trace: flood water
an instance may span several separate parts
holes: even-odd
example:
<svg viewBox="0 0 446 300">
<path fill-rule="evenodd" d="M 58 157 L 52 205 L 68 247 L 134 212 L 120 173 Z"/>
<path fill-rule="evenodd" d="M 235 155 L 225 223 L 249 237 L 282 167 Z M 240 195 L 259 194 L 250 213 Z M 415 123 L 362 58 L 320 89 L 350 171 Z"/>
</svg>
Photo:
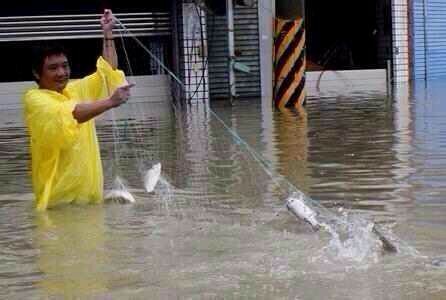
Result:
<svg viewBox="0 0 446 300">
<path fill-rule="evenodd" d="M 432 82 L 427 86 L 399 87 L 390 100 L 386 95 L 367 92 L 322 99 L 311 99 L 303 112 L 279 112 L 259 103 L 239 102 L 233 107 L 221 102 L 211 105 L 217 115 L 240 136 L 235 137 L 202 105 L 193 105 L 175 116 L 170 106 L 163 104 L 130 104 L 116 112 L 115 132 L 109 117 L 98 120 L 97 125 L 101 146 L 107 188 L 111 187 L 115 174 L 123 177 L 138 203 L 131 205 L 69 206 L 40 213 L 33 211 L 28 165 L 27 141 L 19 110 L 0 111 L 0 299 L 80 298 L 119 299 L 446 299 L 446 107 L 443 82 Z M 329 212 L 375 222 L 396 236 L 403 251 L 397 254 L 385 254 L 375 249 L 361 248 L 353 254 L 337 253 L 329 247 L 331 238 L 325 231 L 313 232 L 308 226 L 291 215 L 285 208 L 286 191 L 276 179 L 279 173 Z M 152 194 L 145 193 L 140 171 L 159 161 L 162 165 L 162 180 Z M 260 154 L 264 162 L 257 161 L 253 154 Z M 240 137 L 252 147 L 247 149 Z"/>
</svg>

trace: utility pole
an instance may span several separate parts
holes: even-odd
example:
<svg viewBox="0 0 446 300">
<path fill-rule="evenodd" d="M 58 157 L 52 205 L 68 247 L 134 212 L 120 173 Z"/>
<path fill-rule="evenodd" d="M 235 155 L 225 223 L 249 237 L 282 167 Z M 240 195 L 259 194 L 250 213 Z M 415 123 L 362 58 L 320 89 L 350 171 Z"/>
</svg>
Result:
<svg viewBox="0 0 446 300">
<path fill-rule="evenodd" d="M 236 82 L 234 68 L 235 55 L 234 32 L 234 19 L 233 0 L 226 0 L 227 15 L 228 33 L 228 58 L 229 78 L 230 96 L 230 100 L 231 104 L 232 104 L 236 95 Z"/>
</svg>

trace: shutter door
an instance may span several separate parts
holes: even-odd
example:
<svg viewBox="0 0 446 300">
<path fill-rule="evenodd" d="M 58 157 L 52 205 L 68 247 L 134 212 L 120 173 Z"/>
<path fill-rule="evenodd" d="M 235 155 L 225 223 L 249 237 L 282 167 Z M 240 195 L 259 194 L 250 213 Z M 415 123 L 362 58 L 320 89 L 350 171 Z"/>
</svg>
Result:
<svg viewBox="0 0 446 300">
<path fill-rule="evenodd" d="M 235 60 L 250 66 L 250 73 L 247 74 L 236 71 L 236 92 L 239 97 L 257 97 L 261 95 L 260 80 L 260 63 L 259 42 L 258 9 L 256 4 L 254 7 L 247 7 L 235 5 L 234 8 L 235 50 L 240 52 L 241 55 Z M 228 55 L 228 48 L 227 41 L 228 37 L 226 16 L 215 16 L 209 13 L 207 16 L 207 29 L 209 60 L 209 86 L 211 99 L 218 98 L 229 98 L 229 92 Z"/>
<path fill-rule="evenodd" d="M 261 92 L 260 83 L 260 64 L 259 41 L 259 29 L 258 10 L 257 5 L 253 7 L 240 7 L 236 6 L 234 17 L 235 31 L 235 49 L 240 51 L 241 55 L 236 60 L 250 67 L 250 72 L 249 74 L 236 71 L 236 86 L 237 94 L 243 97 L 259 97 Z"/>
<path fill-rule="evenodd" d="M 73 15 L 48 15 L 26 16 L 16 16 L 0 17 L 0 42 L 17 41 L 42 40 L 79 39 L 82 38 L 98 38 L 102 37 L 102 32 L 99 22 L 100 14 L 75 14 Z M 118 19 L 133 33 L 138 36 L 164 36 L 170 34 L 170 17 L 168 12 L 145 12 L 141 13 L 131 13 L 115 14 Z M 128 35 L 117 25 L 116 32 L 121 32 L 124 36 Z"/>
<path fill-rule="evenodd" d="M 413 66 L 412 70 L 413 74 L 412 75 L 414 79 L 424 79 L 426 74 L 425 55 L 425 21 L 424 0 L 414 0 L 412 10 L 413 11 L 412 16 L 412 60 Z"/>
<path fill-rule="evenodd" d="M 412 12 L 412 47 L 413 75 L 415 79 L 428 79 L 446 76 L 446 1 L 436 0 L 414 0 Z"/>
<path fill-rule="evenodd" d="M 427 0 L 426 15 L 426 43 L 427 55 L 426 59 L 427 69 L 427 78 L 434 78 L 446 75 L 446 1 L 436 0 Z"/>
</svg>

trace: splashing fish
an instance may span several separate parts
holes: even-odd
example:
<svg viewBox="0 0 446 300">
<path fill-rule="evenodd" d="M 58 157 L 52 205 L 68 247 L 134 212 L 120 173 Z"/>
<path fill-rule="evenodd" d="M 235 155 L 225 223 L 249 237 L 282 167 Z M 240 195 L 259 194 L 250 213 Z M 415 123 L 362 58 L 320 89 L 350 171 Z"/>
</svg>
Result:
<svg viewBox="0 0 446 300">
<path fill-rule="evenodd" d="M 122 204 L 135 203 L 136 201 L 132 194 L 128 191 L 123 179 L 122 180 L 119 176 L 115 178 L 115 179 L 112 190 L 108 192 L 104 198 L 104 201 L 108 203 L 117 203 Z"/>
<path fill-rule="evenodd" d="M 291 212 L 297 217 L 301 219 L 310 224 L 313 229 L 317 231 L 321 228 L 327 228 L 327 225 L 319 222 L 317 219 L 318 214 L 311 208 L 306 204 L 303 198 L 303 195 L 299 194 L 300 195 L 294 195 L 288 198 L 286 203 L 287 209 Z M 386 237 L 383 232 L 381 232 L 377 226 L 373 223 L 372 231 L 375 235 L 380 241 L 382 245 L 383 251 L 390 253 L 397 253 L 398 249 L 391 240 Z"/>
<path fill-rule="evenodd" d="M 106 202 L 111 203 L 111 202 L 116 203 L 122 204 L 135 203 L 136 201 L 132 194 L 126 190 L 111 190 L 111 191 L 107 193 L 104 199 Z"/>
<path fill-rule="evenodd" d="M 147 192 L 149 193 L 153 192 L 154 189 L 160 178 L 161 174 L 161 165 L 162 164 L 158 163 L 154 165 L 153 165 L 151 169 L 150 169 L 145 173 L 144 180 L 144 185 Z"/>
<path fill-rule="evenodd" d="M 385 236 L 379 229 L 376 225 L 377 224 L 374 224 L 372 230 L 373 233 L 378 237 L 382 244 L 383 248 L 384 251 L 392 253 L 396 253 L 398 252 L 398 248 L 394 245 L 392 241 Z"/>
<path fill-rule="evenodd" d="M 307 205 L 305 203 L 303 200 L 303 199 L 302 195 L 297 196 L 288 198 L 286 205 L 289 211 L 293 213 L 298 218 L 303 220 L 311 225 L 314 230 L 319 230 L 321 226 L 317 219 L 317 213 Z"/>
</svg>

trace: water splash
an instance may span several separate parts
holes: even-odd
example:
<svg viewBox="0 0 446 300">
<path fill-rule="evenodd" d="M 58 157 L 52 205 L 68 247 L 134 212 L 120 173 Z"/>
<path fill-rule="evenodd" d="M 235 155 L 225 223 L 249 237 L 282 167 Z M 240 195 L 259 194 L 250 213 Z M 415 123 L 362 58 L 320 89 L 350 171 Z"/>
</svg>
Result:
<svg viewBox="0 0 446 300">
<path fill-rule="evenodd" d="M 357 215 L 349 215 L 345 212 L 341 215 L 337 215 L 331 212 L 323 215 L 316 210 L 311 204 L 305 201 L 305 195 L 302 193 L 294 193 L 286 200 L 286 205 L 289 211 L 293 213 L 296 217 L 305 221 L 315 230 L 323 229 L 324 231 L 329 233 L 331 238 L 327 246 L 323 248 L 323 252 L 324 256 L 330 256 L 336 259 L 349 260 L 359 262 L 369 258 L 376 261 L 380 252 L 393 253 L 399 252 L 395 240 L 389 239 L 386 234 L 373 223 L 366 220 Z"/>
<path fill-rule="evenodd" d="M 322 253 L 327 257 L 330 257 L 335 260 L 346 260 L 354 262 L 372 261 L 376 262 L 377 261 L 382 250 L 382 244 L 373 231 L 374 224 L 354 215 L 350 216 L 346 214 L 341 217 L 341 222 L 335 222 L 332 224 L 321 223 L 321 227 L 323 228 L 330 234 L 331 238 L 327 246 L 322 249 Z"/>
</svg>

